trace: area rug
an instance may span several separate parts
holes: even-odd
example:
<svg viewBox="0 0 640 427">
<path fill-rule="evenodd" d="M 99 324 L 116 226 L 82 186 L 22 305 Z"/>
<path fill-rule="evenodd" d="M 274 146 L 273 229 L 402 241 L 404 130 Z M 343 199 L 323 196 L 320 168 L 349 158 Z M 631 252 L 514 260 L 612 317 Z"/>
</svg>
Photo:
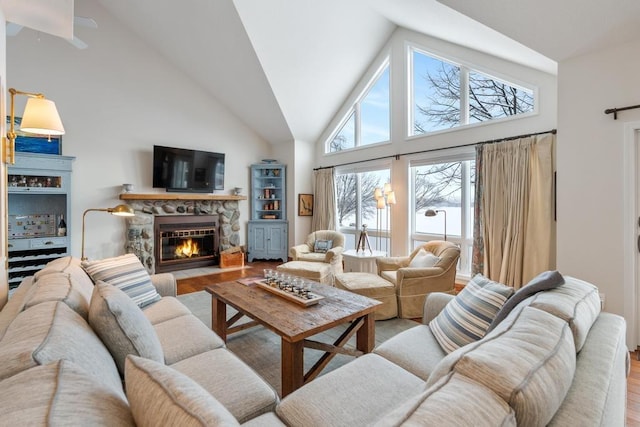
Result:
<svg viewBox="0 0 640 427">
<path fill-rule="evenodd" d="M 281 393 L 280 367 L 281 363 L 280 342 L 280 336 L 261 326 L 239 332 L 228 337 L 227 347 L 266 380 L 276 390 Z M 211 328 L 211 296 L 205 290 L 178 296 L 179 300 L 189 308 L 191 312 Z M 412 320 L 397 318 L 375 322 L 376 346 L 395 335 L 418 324 Z M 346 328 L 345 324 L 310 338 L 315 340 L 329 343 L 335 341 Z M 353 360 L 350 356 L 337 354 L 321 373 L 325 374 Z M 321 352 L 305 348 L 304 353 L 305 372 L 322 356 Z M 355 348 L 355 336 L 348 342 L 347 347 Z M 230 306 L 227 311 L 228 318 L 236 313 Z"/>
</svg>

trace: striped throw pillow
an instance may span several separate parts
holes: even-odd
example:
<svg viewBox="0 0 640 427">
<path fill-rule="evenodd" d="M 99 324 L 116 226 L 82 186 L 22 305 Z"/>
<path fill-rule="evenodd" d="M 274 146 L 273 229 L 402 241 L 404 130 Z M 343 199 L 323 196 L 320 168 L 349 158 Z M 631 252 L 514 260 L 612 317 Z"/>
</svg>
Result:
<svg viewBox="0 0 640 427">
<path fill-rule="evenodd" d="M 130 297 L 141 308 L 160 300 L 161 296 L 157 292 L 155 287 L 152 283 L 149 275 L 144 267 L 137 257 L 133 254 L 127 254 L 121 256 L 93 261 L 83 261 L 82 266 L 94 283 L 101 281 L 108 283 L 120 289 Z"/>
<path fill-rule="evenodd" d="M 485 334 L 494 318 L 500 309 L 514 292 L 513 288 L 490 280 L 479 274 L 474 277 L 456 297 L 448 303 L 438 316 L 428 324 L 434 336 L 445 352 L 449 353 L 465 345 L 481 339 Z"/>
</svg>

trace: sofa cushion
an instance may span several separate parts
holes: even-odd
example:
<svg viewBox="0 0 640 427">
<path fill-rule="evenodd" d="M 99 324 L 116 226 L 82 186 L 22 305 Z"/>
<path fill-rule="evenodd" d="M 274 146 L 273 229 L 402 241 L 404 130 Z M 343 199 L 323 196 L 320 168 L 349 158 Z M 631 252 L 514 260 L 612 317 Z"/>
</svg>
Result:
<svg viewBox="0 0 640 427">
<path fill-rule="evenodd" d="M 164 363 L 163 350 L 154 328 L 138 306 L 123 291 L 105 282 L 99 281 L 95 285 L 89 312 L 89 323 L 110 351 L 121 375 L 124 376 L 125 357 L 131 354 Z"/>
<path fill-rule="evenodd" d="M 429 387 L 453 371 L 463 375 L 481 384 L 494 391 L 514 409 L 518 425 L 547 425 L 563 401 L 573 381 L 576 361 L 573 339 L 568 324 L 564 321 L 550 314 L 531 307 L 526 307 L 521 310 L 515 311 L 493 331 L 482 340 L 461 348 L 445 357 L 427 381 Z"/>
<path fill-rule="evenodd" d="M 558 271 L 547 271 L 542 273 L 541 273 L 513 294 L 502 307 L 497 314 L 487 331 L 488 332 L 492 330 L 498 324 L 507 317 L 514 307 L 529 297 L 539 292 L 556 288 L 564 283 L 564 279 Z"/>
<path fill-rule="evenodd" d="M 135 421 L 138 426 L 157 426 L 161 425 L 184 426 L 239 426 L 238 422 L 229 411 L 210 394 L 190 378 L 171 368 L 159 363 L 131 355 L 126 358 L 125 369 L 125 378 L 127 395 Z"/>
<path fill-rule="evenodd" d="M 40 280 L 36 280 L 33 285 L 31 290 L 25 300 L 24 309 L 28 308 L 46 301 L 62 301 L 84 318 L 88 318 L 89 299 L 86 298 L 86 292 L 81 289 L 81 284 L 72 280 L 71 276 L 67 273 L 55 272 L 50 272 L 49 274 L 40 277 Z"/>
<path fill-rule="evenodd" d="M 143 313 L 151 323 L 153 325 L 181 316 L 192 314 L 190 310 L 175 297 L 164 297 L 156 303 L 143 308 Z"/>
<path fill-rule="evenodd" d="M 392 337 L 374 349 L 374 353 L 379 355 L 426 381 L 435 368 L 446 355 L 444 351 L 437 342 L 430 328 L 426 325 L 419 325 L 402 332 Z"/>
<path fill-rule="evenodd" d="M 275 411 L 285 424 L 295 426 L 363 426 L 372 424 L 397 407 L 424 390 L 424 382 L 414 375 L 381 357 L 375 354 L 366 354 L 342 366 L 338 369 L 320 376 L 284 398 Z"/>
<path fill-rule="evenodd" d="M 170 366 L 196 381 L 230 412 L 241 423 L 265 413 L 273 411 L 279 400 L 276 391 L 234 354 L 227 349 L 221 348 L 203 353 L 183 360 Z M 203 367 L 217 367 L 214 369 L 203 369 Z"/>
<path fill-rule="evenodd" d="M 374 425 L 380 427 L 402 425 L 429 425 L 441 427 L 476 426 L 499 426 L 504 427 L 517 425 L 513 409 L 503 400 L 491 390 L 480 384 L 466 377 L 456 373 L 450 373 L 426 391 L 411 399 L 388 414 Z"/>
<path fill-rule="evenodd" d="M 438 316 L 428 324 L 436 339 L 445 352 L 449 353 L 465 345 L 478 340 L 484 336 L 493 319 L 502 306 L 513 293 L 513 288 L 504 285 L 490 280 L 479 274 L 469 281 L 465 287 L 454 299 L 449 302 Z"/>
<path fill-rule="evenodd" d="M 0 343 L 0 379 L 9 377 L 30 368 L 64 359 L 69 360 L 88 372 L 94 379 L 123 394 L 121 382 L 116 366 L 109 352 L 84 319 L 62 302 L 52 302 L 40 303 L 20 313 L 11 324 Z"/>
<path fill-rule="evenodd" d="M 160 296 L 157 292 L 150 279 L 149 275 L 144 267 L 137 257 L 133 254 L 127 254 L 121 256 L 94 261 L 83 261 L 82 266 L 91 277 L 94 283 L 100 280 L 111 284 L 121 289 L 141 307 L 151 304 L 160 300 Z"/>
<path fill-rule="evenodd" d="M 415 268 L 427 268 L 435 266 L 440 260 L 440 258 L 430 252 L 425 251 L 422 247 L 410 261 L 408 267 Z"/>
<path fill-rule="evenodd" d="M 537 293 L 520 304 L 529 305 L 552 314 L 568 322 L 573 335 L 577 353 L 581 350 L 591 327 L 601 311 L 600 300 L 598 290 L 595 286 L 587 282 L 565 275 L 565 283 L 557 288 L 544 292 Z"/>
<path fill-rule="evenodd" d="M 1 340 L 9 326 L 17 316 L 24 308 L 25 300 L 34 284 L 33 275 L 22 280 L 19 286 L 15 290 L 5 305 L 0 311 L 0 340 Z"/>
<path fill-rule="evenodd" d="M 32 368 L 17 374 L 0 382 L 0 387 L 4 396 L 0 401 L 0 418 L 2 424 L 15 426 L 42 425 L 60 426 L 69 425 L 106 426 L 135 426 L 130 409 L 122 394 L 115 392 L 110 388 L 98 383 L 85 371 L 68 360 L 61 360 L 49 364 Z"/>
<path fill-rule="evenodd" d="M 164 360 L 167 365 L 171 365 L 182 360 L 207 351 L 223 347 L 225 346 L 225 342 L 201 321 L 192 314 L 188 314 L 170 319 L 153 325 L 161 344 L 164 355 Z"/>
</svg>

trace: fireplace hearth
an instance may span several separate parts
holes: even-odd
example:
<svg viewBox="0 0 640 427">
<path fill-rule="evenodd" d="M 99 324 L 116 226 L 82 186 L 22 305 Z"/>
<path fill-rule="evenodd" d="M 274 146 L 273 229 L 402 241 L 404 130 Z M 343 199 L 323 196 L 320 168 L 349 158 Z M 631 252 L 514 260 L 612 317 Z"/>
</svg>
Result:
<svg viewBox="0 0 640 427">
<path fill-rule="evenodd" d="M 156 216 L 154 220 L 155 250 L 155 272 L 162 272 L 199 267 L 217 264 L 219 256 L 219 230 L 218 215 L 168 215 L 166 216 Z"/>
</svg>

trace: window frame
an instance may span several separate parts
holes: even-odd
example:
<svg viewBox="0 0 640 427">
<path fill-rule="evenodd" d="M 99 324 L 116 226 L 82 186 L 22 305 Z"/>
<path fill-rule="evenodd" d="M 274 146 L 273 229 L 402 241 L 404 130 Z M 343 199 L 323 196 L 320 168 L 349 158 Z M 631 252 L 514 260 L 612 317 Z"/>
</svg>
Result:
<svg viewBox="0 0 640 427">
<path fill-rule="evenodd" d="M 406 107 L 405 140 L 411 140 L 428 136 L 451 132 L 465 128 L 469 128 L 508 121 L 516 120 L 537 115 L 540 102 L 538 87 L 520 80 L 481 66 L 475 65 L 452 56 L 440 53 L 435 50 L 422 47 L 416 43 L 406 41 L 405 46 L 405 60 L 407 67 L 406 90 Z M 460 93 L 460 121 L 458 125 L 425 133 L 413 133 L 415 119 L 414 108 L 415 101 L 414 90 L 414 64 L 413 55 L 415 51 L 419 53 L 458 67 L 460 71 L 460 87 L 465 89 Z M 469 72 L 480 73 L 494 80 L 522 90 L 531 91 L 533 100 L 533 109 L 527 112 L 473 123 L 469 123 L 470 116 L 469 99 Z"/>
<path fill-rule="evenodd" d="M 434 240 L 442 240 L 442 234 L 416 232 L 416 211 L 415 186 L 416 172 L 415 167 L 444 163 L 463 162 L 470 162 L 463 165 L 462 173 L 461 210 L 461 236 L 447 234 L 447 240 L 458 245 L 461 252 L 457 270 L 457 277 L 464 279 L 469 279 L 471 274 L 473 241 L 473 225 L 469 220 L 475 207 L 471 205 L 471 194 L 473 190 L 470 176 L 471 162 L 475 162 L 475 148 L 471 146 L 457 148 L 440 152 L 428 152 L 411 156 L 408 160 L 409 192 L 410 196 L 408 210 L 410 214 L 409 243 L 411 251 L 421 244 Z"/>
<path fill-rule="evenodd" d="M 390 54 L 387 54 L 365 86 L 347 110 L 343 113 L 342 118 L 326 140 L 324 144 L 324 155 L 329 155 L 377 146 L 391 143 L 393 128 L 392 98 L 393 100 L 392 85 L 393 71 L 392 71 Z M 389 86 L 388 90 L 389 96 L 388 116 L 389 132 L 389 139 L 364 145 L 361 145 L 361 130 L 362 126 L 361 121 L 361 104 L 368 95 L 378 81 L 378 80 L 387 69 L 389 73 Z M 330 151 L 332 142 L 335 138 L 342 130 L 353 114 L 354 118 L 354 146 L 337 151 Z"/>
</svg>

